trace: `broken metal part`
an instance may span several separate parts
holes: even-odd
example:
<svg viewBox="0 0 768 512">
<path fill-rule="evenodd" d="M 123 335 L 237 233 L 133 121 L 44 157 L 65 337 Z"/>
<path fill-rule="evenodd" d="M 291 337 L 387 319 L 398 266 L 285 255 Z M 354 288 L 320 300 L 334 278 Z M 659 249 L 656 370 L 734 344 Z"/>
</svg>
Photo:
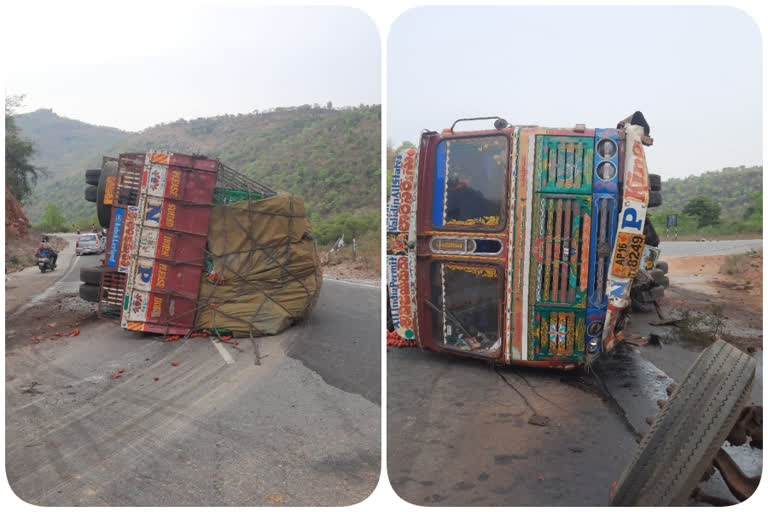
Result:
<svg viewBox="0 0 768 512">
<path fill-rule="evenodd" d="M 742 411 L 736 424 L 730 433 L 727 439 L 731 444 L 738 446 L 745 444 L 748 438 L 750 438 L 750 446 L 754 448 L 758 448 L 762 449 L 762 406 L 754 405 L 745 407 Z"/>
<path fill-rule="evenodd" d="M 703 492 L 697 487 L 693 492 L 691 498 L 695 500 L 700 502 L 707 503 L 714 506 L 727 506 L 736 505 L 737 503 L 730 500 L 725 499 L 715 496 L 707 494 Z"/>
<path fill-rule="evenodd" d="M 752 477 L 745 475 L 736 462 L 721 448 L 720 448 L 713 462 L 713 464 L 719 471 L 730 491 L 740 501 L 745 501 L 754 493 L 758 486 L 760 481 L 760 475 Z"/>
</svg>

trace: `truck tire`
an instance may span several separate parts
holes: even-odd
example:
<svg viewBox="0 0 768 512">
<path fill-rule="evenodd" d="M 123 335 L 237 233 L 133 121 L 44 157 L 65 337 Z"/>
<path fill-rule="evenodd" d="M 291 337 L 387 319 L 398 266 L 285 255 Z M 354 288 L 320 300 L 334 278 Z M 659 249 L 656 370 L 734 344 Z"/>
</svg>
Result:
<svg viewBox="0 0 768 512">
<path fill-rule="evenodd" d="M 92 185 L 97 186 L 99 182 L 101 173 L 101 169 L 88 169 L 85 173 L 85 181 L 88 185 Z"/>
<path fill-rule="evenodd" d="M 92 202 L 96 202 L 97 200 L 97 187 L 92 185 L 90 185 L 85 188 L 84 197 L 86 201 Z"/>
<path fill-rule="evenodd" d="M 668 263 L 665 261 L 657 261 L 655 265 L 655 268 L 662 271 L 664 275 L 668 273 Z"/>
<path fill-rule="evenodd" d="M 99 183 L 97 189 L 97 214 L 100 225 L 104 228 L 109 228 L 111 220 L 111 205 L 107 205 L 103 204 L 106 185 L 106 178 L 110 176 L 116 176 L 118 165 L 116 161 L 107 161 L 103 166 L 100 177 Z"/>
<path fill-rule="evenodd" d="M 661 189 L 661 176 L 657 174 L 648 174 L 649 182 L 649 189 L 652 191 L 660 191 Z"/>
<path fill-rule="evenodd" d="M 103 273 L 103 269 L 100 267 L 92 267 L 88 268 L 80 268 L 80 280 L 85 283 L 89 284 L 100 285 Z"/>
<path fill-rule="evenodd" d="M 92 284 L 84 283 L 79 286 L 79 295 L 81 299 L 92 302 L 99 302 L 99 286 Z"/>
<path fill-rule="evenodd" d="M 645 242 L 646 244 L 654 247 L 658 247 L 660 243 L 660 239 L 656 231 L 650 218 L 646 218 L 644 226 L 643 233 L 645 236 Z"/>
<path fill-rule="evenodd" d="M 660 191 L 649 190 L 649 197 L 648 208 L 657 207 L 662 205 L 662 195 Z"/>
<path fill-rule="evenodd" d="M 663 407 L 638 447 L 632 460 L 619 479 L 612 502 L 613 506 L 685 506 L 694 490 L 735 424 L 750 393 L 755 372 L 755 362 L 751 357 L 724 341 L 718 340 L 701 353 Z"/>
</svg>

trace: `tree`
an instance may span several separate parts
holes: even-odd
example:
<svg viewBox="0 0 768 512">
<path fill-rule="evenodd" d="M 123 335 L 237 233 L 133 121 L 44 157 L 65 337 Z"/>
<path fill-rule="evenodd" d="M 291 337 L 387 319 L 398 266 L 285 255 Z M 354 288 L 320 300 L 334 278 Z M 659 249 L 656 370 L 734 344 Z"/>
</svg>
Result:
<svg viewBox="0 0 768 512">
<path fill-rule="evenodd" d="M 47 231 L 65 231 L 67 228 L 67 221 L 60 211 L 58 205 L 54 203 L 48 203 L 43 214 L 40 227 Z"/>
<path fill-rule="evenodd" d="M 22 104 L 23 96 L 7 96 L 5 104 L 5 151 L 6 185 L 16 198 L 20 201 L 27 197 L 36 183 L 38 174 L 42 170 L 31 164 L 30 160 L 36 151 L 32 142 L 21 137 L 19 128 L 15 124 L 14 116 L 15 110 Z"/>
<path fill-rule="evenodd" d="M 683 210 L 683 213 L 694 216 L 698 218 L 698 227 L 701 227 L 718 224 L 720 220 L 721 207 L 717 202 L 705 196 L 697 196 L 686 204 Z"/>
</svg>

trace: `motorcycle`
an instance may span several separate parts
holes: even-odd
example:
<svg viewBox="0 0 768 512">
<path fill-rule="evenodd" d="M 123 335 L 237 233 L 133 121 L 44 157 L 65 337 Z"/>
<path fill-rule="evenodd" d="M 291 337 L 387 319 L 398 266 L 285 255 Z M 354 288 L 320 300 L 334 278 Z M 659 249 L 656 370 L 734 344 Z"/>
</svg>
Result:
<svg viewBox="0 0 768 512">
<path fill-rule="evenodd" d="M 40 268 L 41 273 L 45 273 L 47 271 L 52 271 L 57 267 L 53 263 L 51 258 L 48 256 L 41 256 L 37 258 L 37 263 L 39 270 Z"/>
</svg>

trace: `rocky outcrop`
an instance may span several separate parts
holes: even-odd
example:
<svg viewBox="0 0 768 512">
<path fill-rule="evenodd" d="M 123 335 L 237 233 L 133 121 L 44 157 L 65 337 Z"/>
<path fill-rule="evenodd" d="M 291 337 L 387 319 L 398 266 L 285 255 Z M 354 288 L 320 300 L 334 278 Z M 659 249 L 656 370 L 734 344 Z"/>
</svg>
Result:
<svg viewBox="0 0 768 512">
<path fill-rule="evenodd" d="M 6 194 L 5 213 L 6 219 L 5 223 L 6 235 L 6 240 L 14 238 L 25 237 L 29 232 L 29 223 L 21 204 L 14 196 L 10 190 L 6 187 Z"/>
</svg>

